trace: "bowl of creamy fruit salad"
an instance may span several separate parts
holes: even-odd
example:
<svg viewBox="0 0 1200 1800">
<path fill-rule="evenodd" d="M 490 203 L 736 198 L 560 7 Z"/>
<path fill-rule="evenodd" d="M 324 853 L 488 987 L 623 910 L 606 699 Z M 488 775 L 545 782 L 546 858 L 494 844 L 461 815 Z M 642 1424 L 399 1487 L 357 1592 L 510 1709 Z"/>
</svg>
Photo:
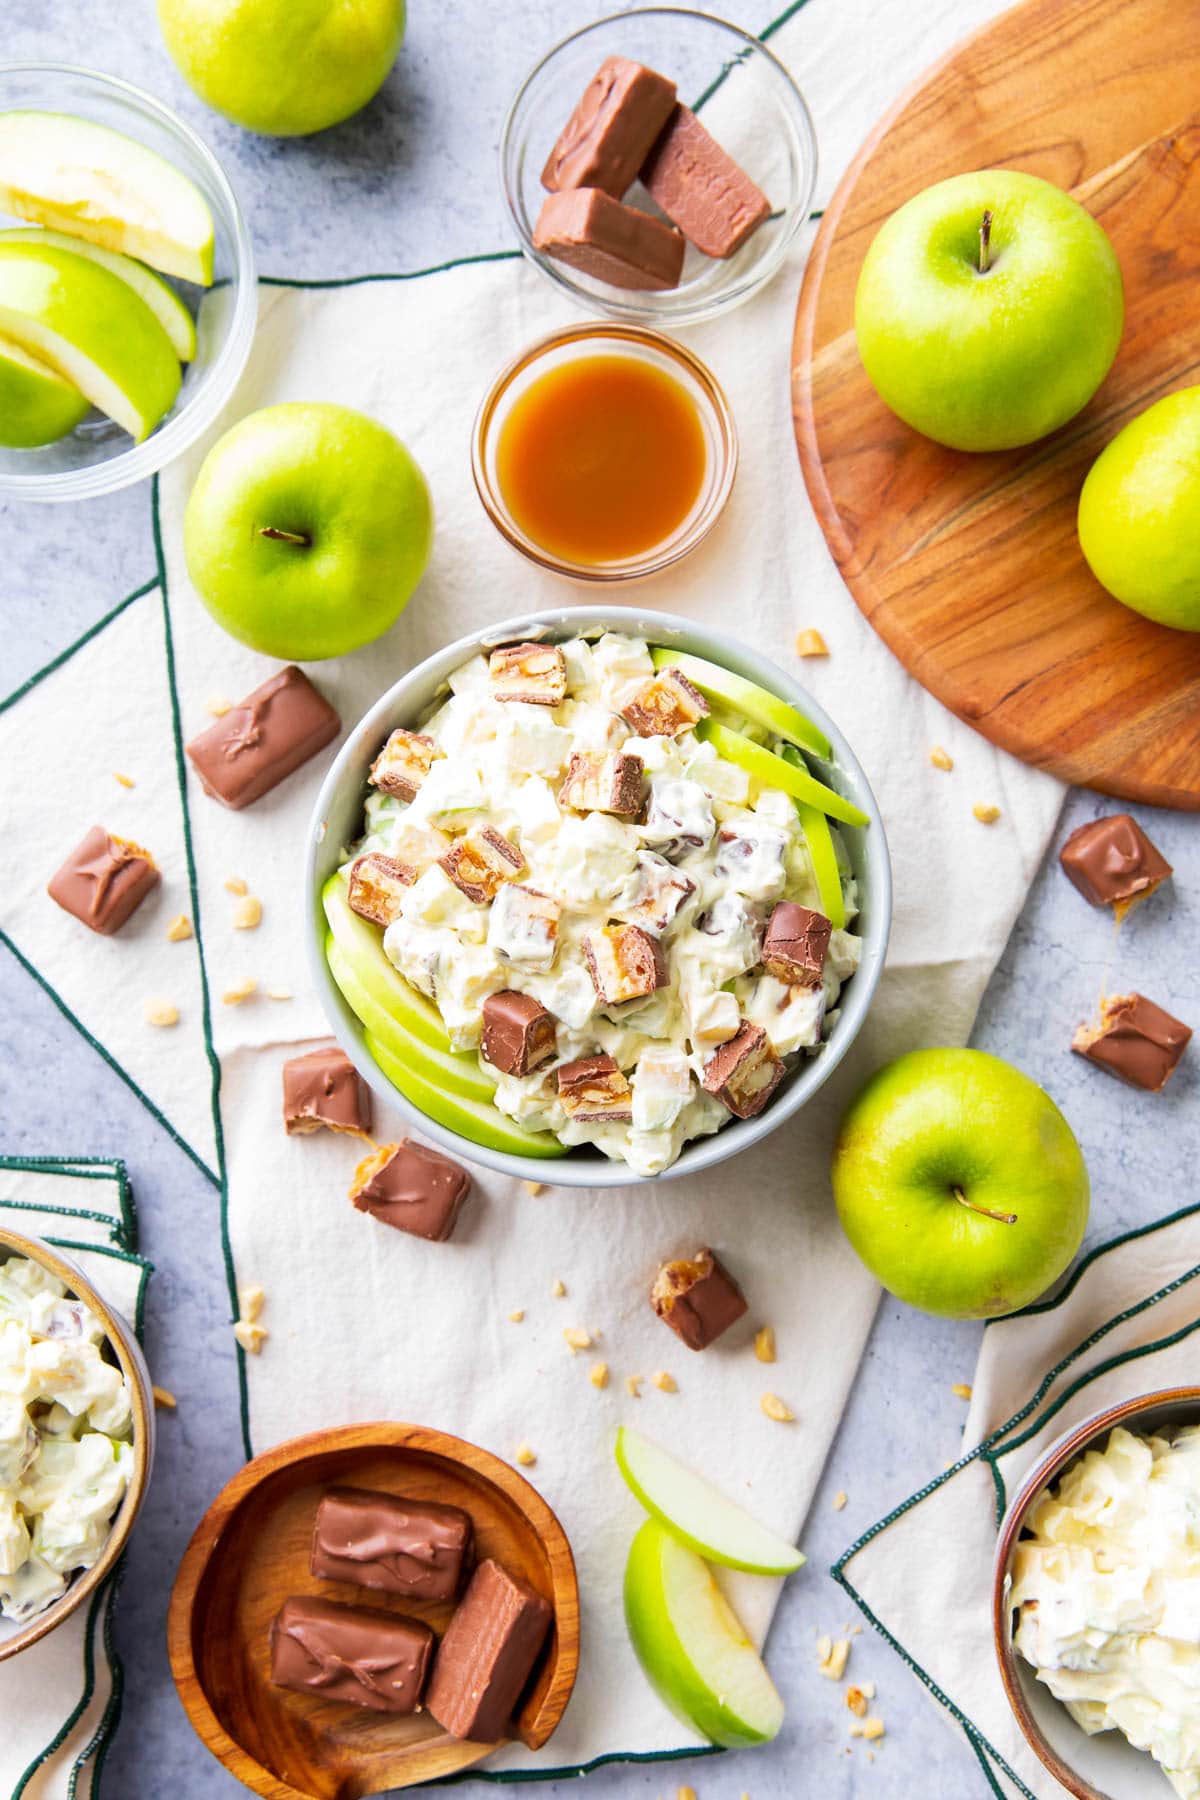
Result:
<svg viewBox="0 0 1200 1800">
<path fill-rule="evenodd" d="M 351 734 L 324 783 L 310 831 L 307 883 L 313 973 L 336 1034 L 365 1079 L 447 1149 L 510 1174 L 593 1187 L 696 1172 L 756 1142 L 799 1109 L 842 1059 L 866 1014 L 883 964 L 890 917 L 890 874 L 882 824 L 863 771 L 834 725 L 784 671 L 728 637 L 675 617 L 629 609 L 574 607 L 516 619 L 446 647 L 395 684 Z"/>
</svg>

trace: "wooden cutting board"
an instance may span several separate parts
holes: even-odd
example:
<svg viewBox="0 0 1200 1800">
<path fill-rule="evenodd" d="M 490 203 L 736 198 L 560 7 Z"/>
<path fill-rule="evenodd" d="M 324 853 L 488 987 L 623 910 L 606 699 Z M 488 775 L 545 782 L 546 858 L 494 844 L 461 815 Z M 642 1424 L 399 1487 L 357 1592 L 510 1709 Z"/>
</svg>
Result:
<svg viewBox="0 0 1200 1800">
<path fill-rule="evenodd" d="M 801 290 L 793 346 L 793 421 L 806 483 L 830 548 L 860 608 L 913 675 L 971 725 L 1018 756 L 1067 780 L 1151 804 L 1200 810 L 1200 635 L 1157 627 L 1112 600 L 1094 580 L 1078 548 L 1074 519 L 1080 485 L 1095 456 L 1127 421 L 1164 393 L 1200 381 L 1200 10 L 1191 0 L 1024 0 L 934 66 L 876 127 L 841 182 L 820 227 Z M 1087 409 L 1055 435 L 1021 451 L 973 456 L 941 448 L 907 428 L 880 402 L 857 359 L 852 300 L 862 257 L 883 220 L 920 188 L 956 172 L 998 165 L 1028 170 L 1073 191 L 1100 220 L 1116 247 L 1126 286 L 1126 330 L 1113 370 Z"/>
</svg>

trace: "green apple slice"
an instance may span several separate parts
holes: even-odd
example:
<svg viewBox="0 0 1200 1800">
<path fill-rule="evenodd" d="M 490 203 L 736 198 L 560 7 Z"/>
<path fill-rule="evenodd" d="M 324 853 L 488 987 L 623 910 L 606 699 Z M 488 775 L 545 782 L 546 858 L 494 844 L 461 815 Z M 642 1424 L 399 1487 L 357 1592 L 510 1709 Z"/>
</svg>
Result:
<svg viewBox="0 0 1200 1800">
<path fill-rule="evenodd" d="M 196 350 L 196 333 L 194 320 L 186 305 L 158 274 L 133 258 L 109 251 L 69 233 L 36 227 L 20 227 L 0 231 L 0 242 L 23 242 L 40 243 L 85 257 L 124 281 L 145 303 L 161 324 L 181 362 L 193 361 Z"/>
<path fill-rule="evenodd" d="M 624 1425 L 618 1429 L 615 1453 L 617 1464 L 628 1486 L 647 1511 L 688 1547 L 707 1560 L 755 1574 L 773 1576 L 789 1575 L 806 1563 L 805 1554 L 759 1522 L 705 1479 L 633 1428 Z"/>
<path fill-rule="evenodd" d="M 869 825 L 869 816 L 851 801 L 817 780 L 805 768 L 797 767 L 711 717 L 700 721 L 696 729 L 698 736 L 713 745 L 719 756 L 740 766 L 766 786 L 777 789 L 818 808 L 824 813 L 845 823 L 860 826 Z"/>
<path fill-rule="evenodd" d="M 827 818 L 820 810 L 798 799 L 796 806 L 812 863 L 822 908 L 834 928 L 843 928 L 845 924 L 845 904 L 837 853 Z M 779 752 L 782 759 L 799 768 L 804 766 L 799 751 L 787 744 Z"/>
<path fill-rule="evenodd" d="M 122 280 L 76 254 L 38 244 L 0 244 L 0 331 L 73 383 L 89 401 L 141 442 L 169 411 L 181 386 L 180 364 L 160 323 L 140 298 Z"/>
<path fill-rule="evenodd" d="M 388 959 L 383 949 L 381 932 L 349 908 L 347 881 L 339 871 L 326 882 L 321 898 L 330 930 L 352 973 L 382 1009 L 407 1035 L 414 1037 L 443 1054 L 453 1054 L 449 1038 L 438 1009 L 403 978 Z"/>
<path fill-rule="evenodd" d="M 826 760 L 832 755 L 828 738 L 817 727 L 794 708 L 757 684 L 702 658 L 664 648 L 653 648 L 650 653 L 655 669 L 675 666 L 707 697 L 721 703 L 775 735 L 795 740 Z"/>
<path fill-rule="evenodd" d="M 644 1523 L 631 1546 L 624 1581 L 625 1617 L 632 1645 L 651 1684 L 674 1714 L 714 1743 L 726 1748 L 748 1747 L 774 1739 L 783 1724 L 784 1704 L 762 1661 L 702 1558 L 653 1518 Z"/>
<path fill-rule="evenodd" d="M 433 1120 L 471 1142 L 509 1154 L 543 1158 L 562 1157 L 568 1151 L 549 1132 L 529 1133 L 505 1116 L 492 1104 L 478 1102 L 464 1095 L 446 1093 L 425 1079 L 369 1032 L 364 1037 L 365 1044 L 383 1072 L 406 1099 Z"/>
<path fill-rule="evenodd" d="M 33 448 L 56 441 L 74 429 L 89 412 L 90 404 L 75 386 L 13 342 L 0 338 L 0 445 L 13 448 Z"/>
<path fill-rule="evenodd" d="M 161 156 L 127 135 L 77 116 L 35 111 L 11 111 L 0 115 L 0 211 L 87 239 L 105 249 L 131 255 L 167 273 L 206 287 L 213 279 L 214 228 L 211 210 L 196 184 Z"/>
<path fill-rule="evenodd" d="M 433 1085 L 488 1103 L 493 1099 L 495 1084 L 474 1053 L 444 1053 L 406 1032 L 359 981 L 349 961 L 330 933 L 326 947 L 327 962 L 335 981 L 352 1010 L 366 1029 L 395 1055 L 408 1063 L 416 1073 Z"/>
</svg>

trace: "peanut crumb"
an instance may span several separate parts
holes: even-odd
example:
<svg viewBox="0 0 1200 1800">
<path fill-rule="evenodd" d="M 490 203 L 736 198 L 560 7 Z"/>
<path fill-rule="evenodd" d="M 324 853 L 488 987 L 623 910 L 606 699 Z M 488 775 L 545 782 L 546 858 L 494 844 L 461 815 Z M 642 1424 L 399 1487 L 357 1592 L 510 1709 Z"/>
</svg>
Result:
<svg viewBox="0 0 1200 1800">
<path fill-rule="evenodd" d="M 653 1386 L 664 1392 L 673 1393 L 678 1392 L 678 1384 L 672 1375 L 666 1371 L 658 1371 L 652 1377 Z"/>
<path fill-rule="evenodd" d="M 593 1364 L 589 1373 L 589 1381 L 595 1388 L 600 1389 L 607 1387 L 609 1380 L 609 1367 L 606 1362 L 600 1361 Z"/>
<path fill-rule="evenodd" d="M 756 1332 L 754 1343 L 754 1350 L 756 1358 L 760 1363 L 769 1364 L 774 1363 L 776 1359 L 776 1343 L 774 1329 L 769 1325 L 765 1325 Z"/>
<path fill-rule="evenodd" d="M 238 1288 L 239 1317 L 250 1323 L 256 1321 L 261 1314 L 265 1300 L 265 1291 L 259 1283 Z"/>
<path fill-rule="evenodd" d="M 518 1447 L 515 1454 L 516 1462 L 522 1466 L 533 1466 L 537 1460 L 536 1454 L 527 1442 L 522 1442 Z"/>
<path fill-rule="evenodd" d="M 862 1625 L 856 1623 L 850 1627 L 848 1635 L 852 1637 L 862 1634 Z"/>
<path fill-rule="evenodd" d="M 973 806 L 973 816 L 980 822 L 986 825 L 990 825 L 996 822 L 1001 816 L 1001 810 L 997 805 L 978 803 Z"/>
<path fill-rule="evenodd" d="M 257 979 L 248 977 L 236 986 L 225 990 L 222 995 L 222 1003 L 228 1005 L 235 1005 L 240 1004 L 252 998 L 257 993 Z"/>
<path fill-rule="evenodd" d="M 222 696 L 210 696 L 205 704 L 206 710 L 211 717 L 218 718 L 225 716 L 232 708 L 232 703 Z"/>
<path fill-rule="evenodd" d="M 633 1398 L 641 1398 L 640 1390 L 644 1377 L 637 1375 L 628 1375 L 625 1379 L 625 1386 L 628 1395 Z"/>
<path fill-rule="evenodd" d="M 262 1346 L 269 1334 L 263 1326 L 240 1318 L 233 1326 L 234 1336 L 245 1352 L 256 1355 L 261 1353 Z"/>
<path fill-rule="evenodd" d="M 965 1401 L 970 1401 L 973 1396 L 973 1389 L 971 1385 L 963 1383 L 955 1383 L 952 1387 L 952 1393 L 958 1398 Z"/>
<path fill-rule="evenodd" d="M 193 929 L 189 916 L 181 913 L 172 918 L 167 927 L 166 934 L 169 941 L 176 942 L 188 940 L 193 937 Z"/>
<path fill-rule="evenodd" d="M 929 761 L 935 767 L 944 771 L 951 771 L 954 766 L 953 759 L 945 749 L 940 745 L 932 748 L 929 754 Z"/>
<path fill-rule="evenodd" d="M 522 1183 L 523 1188 L 530 1196 L 536 1197 L 545 1191 L 546 1184 L 538 1181 L 527 1180 Z"/>
<path fill-rule="evenodd" d="M 844 1509 L 848 1502 L 848 1496 L 845 1490 L 839 1490 L 835 1495 L 833 1499 L 832 1506 L 835 1511 L 840 1511 Z"/>
<path fill-rule="evenodd" d="M 560 1279 L 556 1279 L 551 1290 L 553 1298 L 561 1298 L 566 1296 L 567 1290 L 565 1285 Z"/>
<path fill-rule="evenodd" d="M 767 1417 L 778 1422 L 790 1422 L 795 1420 L 795 1413 L 776 1395 L 768 1392 L 763 1394 L 760 1401 L 761 1410 Z"/>
<path fill-rule="evenodd" d="M 866 1715 L 868 1707 L 868 1698 L 864 1690 L 860 1687 L 852 1685 L 846 1690 L 845 1699 L 846 1705 L 855 1716 L 862 1717 Z"/>
<path fill-rule="evenodd" d="M 278 987 L 266 989 L 266 996 L 269 1000 L 276 1001 L 290 1001 L 293 997 L 292 992 L 286 988 Z"/>
<path fill-rule="evenodd" d="M 232 924 L 234 929 L 247 930 L 256 928 L 261 922 L 263 911 L 262 904 L 256 895 L 247 894 L 233 911 Z"/>
<path fill-rule="evenodd" d="M 877 1716 L 870 1716 L 864 1721 L 861 1734 L 864 1739 L 871 1741 L 877 1741 L 883 1738 L 885 1734 L 885 1728 L 883 1720 Z"/>
<path fill-rule="evenodd" d="M 152 1394 L 155 1405 L 165 1410 L 175 1410 L 177 1406 L 176 1396 L 169 1390 L 155 1384 L 152 1388 Z"/>
<path fill-rule="evenodd" d="M 819 1672 L 823 1677 L 832 1681 L 840 1681 L 844 1675 L 850 1652 L 850 1642 L 846 1639 L 830 1640 L 827 1636 L 818 1642 Z"/>
<path fill-rule="evenodd" d="M 568 1327 L 563 1329 L 563 1336 L 573 1356 L 578 1350 L 590 1348 L 594 1342 L 591 1335 L 585 1328 L 577 1327 Z"/>
<path fill-rule="evenodd" d="M 518 1323 L 523 1322 L 525 1316 L 525 1312 L 523 1308 L 517 1308 L 509 1312 L 508 1317 L 511 1322 Z"/>
<path fill-rule="evenodd" d="M 230 893 L 237 896 L 243 896 L 249 893 L 248 885 L 243 878 L 236 876 L 229 876 L 224 880 L 223 887 Z"/>
<path fill-rule="evenodd" d="M 860 1690 L 868 1700 L 873 1700 L 876 1696 L 876 1685 L 873 1681 L 865 1680 L 859 1684 Z"/>
<path fill-rule="evenodd" d="M 684 1785 L 677 1788 L 676 1800 L 697 1800 L 696 1790 L 690 1786 Z"/>
<path fill-rule="evenodd" d="M 178 1024 L 180 1016 L 177 1008 L 170 1002 L 163 1000 L 149 1000 L 145 1003 L 144 1012 L 147 1023 L 155 1027 L 168 1028 Z"/>
<path fill-rule="evenodd" d="M 824 657 L 829 655 L 828 647 L 821 633 L 814 628 L 806 628 L 797 634 L 795 645 L 797 655 L 802 658 Z"/>
<path fill-rule="evenodd" d="M 113 771 L 113 778 L 120 786 L 126 789 L 132 789 L 136 787 L 136 783 L 134 779 L 127 775 L 118 771 Z"/>
</svg>

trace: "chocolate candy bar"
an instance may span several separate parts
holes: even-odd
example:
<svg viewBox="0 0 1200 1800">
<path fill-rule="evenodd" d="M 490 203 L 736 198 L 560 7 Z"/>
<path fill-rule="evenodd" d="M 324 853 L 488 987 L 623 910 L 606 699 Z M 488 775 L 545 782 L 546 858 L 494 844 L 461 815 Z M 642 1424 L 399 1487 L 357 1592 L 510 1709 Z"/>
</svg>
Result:
<svg viewBox="0 0 1200 1800">
<path fill-rule="evenodd" d="M 113 935 L 123 926 L 162 877 L 150 853 L 131 841 L 114 835 L 99 827 L 92 828 L 47 884 L 47 893 L 58 905 L 99 935 Z"/>
<path fill-rule="evenodd" d="M 566 698 L 566 665 L 563 650 L 555 644 L 527 643 L 503 646 L 491 652 L 489 659 L 489 678 L 492 697 L 499 702 L 516 702 L 555 707 Z"/>
<path fill-rule="evenodd" d="M 310 1570 L 316 1578 L 355 1584 L 425 1601 L 452 1600 L 462 1584 L 474 1540 L 471 1516 L 456 1506 L 411 1500 L 391 1494 L 340 1486 L 326 1491 L 317 1507 L 310 1552 Z"/>
<path fill-rule="evenodd" d="M 272 1685 L 386 1713 L 410 1714 L 418 1709 L 433 1654 L 434 1634 L 426 1624 L 374 1608 L 341 1605 L 320 1598 L 304 1596 L 287 1599 L 273 1622 L 270 1635 Z"/>
<path fill-rule="evenodd" d="M 681 870 L 653 851 L 645 850 L 638 853 L 635 872 L 629 879 L 614 909 L 628 917 L 629 921 L 655 936 L 663 934 L 675 919 L 681 907 L 695 891 L 695 883 Z"/>
<path fill-rule="evenodd" d="M 731 256 L 770 215 L 770 202 L 734 160 L 715 141 L 689 108 L 679 103 L 641 168 L 641 180 L 663 212 L 701 252 L 717 259 Z"/>
<path fill-rule="evenodd" d="M 637 177 L 638 171 L 674 108 L 676 85 L 654 71 L 620 55 L 607 57 L 590 81 L 548 157 L 540 181 L 548 191 L 585 187 L 600 189 L 619 199 Z"/>
<path fill-rule="evenodd" d="M 1174 1073 L 1192 1035 L 1191 1028 L 1139 993 L 1107 997 L 1102 1004 L 1099 1024 L 1078 1027 L 1071 1048 L 1133 1087 L 1160 1093 Z"/>
<path fill-rule="evenodd" d="M 482 1009 L 481 1056 L 504 1074 L 525 1077 L 556 1052 L 556 1021 L 551 1013 L 531 996 L 514 990 L 504 990 L 486 997 Z"/>
<path fill-rule="evenodd" d="M 413 800 L 426 778 L 434 761 L 443 755 L 430 736 L 401 727 L 392 731 L 371 767 L 369 781 L 379 789 L 409 802 Z"/>
<path fill-rule="evenodd" d="M 440 1643 L 427 1698 L 427 1711 L 453 1737 L 491 1743 L 503 1736 L 554 1618 L 551 1606 L 527 1583 L 511 1575 L 490 1558 L 479 1565 Z"/>
<path fill-rule="evenodd" d="M 298 667 L 289 665 L 270 678 L 186 746 L 187 754 L 206 793 L 233 810 L 241 810 L 260 799 L 335 738 L 340 730 L 339 716 Z"/>
<path fill-rule="evenodd" d="M 575 811 L 601 811 L 634 818 L 641 809 L 644 763 L 639 755 L 610 752 L 574 752 L 571 757 L 566 778 L 558 794 L 559 804 Z"/>
<path fill-rule="evenodd" d="M 332 1045 L 289 1059 L 282 1067 L 284 1124 L 287 1135 L 308 1135 L 322 1128 L 336 1132 L 368 1136 L 371 1130 L 372 1110 L 370 1090 L 345 1053 Z"/>
<path fill-rule="evenodd" d="M 622 715 L 632 730 L 640 736 L 664 735 L 673 737 L 694 726 L 711 711 L 703 696 L 679 669 L 668 666 L 640 687 L 622 709 Z"/>
<path fill-rule="evenodd" d="M 433 1150 L 407 1140 L 384 1146 L 357 1166 L 349 1193 L 354 1206 L 393 1228 L 433 1241 L 449 1239 L 472 1183 L 468 1171 L 457 1162 Z"/>
<path fill-rule="evenodd" d="M 626 205 L 595 188 L 578 188 L 550 195 L 543 204 L 534 230 L 533 245 L 549 256 L 613 286 L 640 291 L 661 291 L 678 286 L 686 249 L 684 237 L 658 219 Z"/>
<path fill-rule="evenodd" d="M 376 851 L 356 859 L 351 868 L 348 886 L 348 905 L 358 915 L 386 929 L 398 916 L 405 890 L 417 880 L 418 871 L 413 867 Z"/>
<path fill-rule="evenodd" d="M 692 1258 L 670 1261 L 660 1266 L 651 1289 L 650 1300 L 656 1315 L 672 1328 L 688 1348 L 698 1351 L 704 1349 L 747 1312 L 747 1304 L 739 1286 L 710 1248 L 700 1248 Z"/>
<path fill-rule="evenodd" d="M 656 939 L 638 925 L 612 925 L 583 933 L 582 947 L 597 995 L 603 1003 L 612 1005 L 648 995 L 667 984 L 669 978 L 662 950 Z"/>
<path fill-rule="evenodd" d="M 784 1075 L 784 1066 L 763 1029 L 744 1020 L 734 1037 L 721 1044 L 702 1071 L 702 1086 L 722 1102 L 736 1117 L 744 1119 L 755 1116 L 765 1108 Z"/>
<path fill-rule="evenodd" d="M 533 971 L 548 971 L 552 965 L 556 952 L 561 906 L 557 900 L 536 890 L 507 881 L 498 892 L 489 917 L 487 943 L 500 960 Z"/>
<path fill-rule="evenodd" d="M 559 1098 L 568 1117 L 576 1123 L 629 1123 L 633 1116 L 633 1096 L 631 1087 L 612 1055 L 602 1054 L 575 1060 L 561 1066 L 557 1071 Z"/>
<path fill-rule="evenodd" d="M 762 967 L 785 984 L 812 987 L 820 986 L 832 930 L 831 921 L 821 913 L 791 902 L 781 901 L 774 906 L 768 922 L 761 955 Z"/>
<path fill-rule="evenodd" d="M 502 882 L 511 880 L 524 869 L 524 859 L 519 849 L 494 828 L 487 826 L 458 840 L 440 861 L 440 866 L 449 878 L 470 901 L 484 905 L 495 897 Z"/>
<path fill-rule="evenodd" d="M 1059 855 L 1062 868 L 1079 892 L 1094 906 L 1113 905 L 1118 918 L 1155 891 L 1173 873 L 1172 868 L 1131 815 L 1121 814 L 1105 817 L 1078 827 L 1067 839 Z"/>
</svg>

